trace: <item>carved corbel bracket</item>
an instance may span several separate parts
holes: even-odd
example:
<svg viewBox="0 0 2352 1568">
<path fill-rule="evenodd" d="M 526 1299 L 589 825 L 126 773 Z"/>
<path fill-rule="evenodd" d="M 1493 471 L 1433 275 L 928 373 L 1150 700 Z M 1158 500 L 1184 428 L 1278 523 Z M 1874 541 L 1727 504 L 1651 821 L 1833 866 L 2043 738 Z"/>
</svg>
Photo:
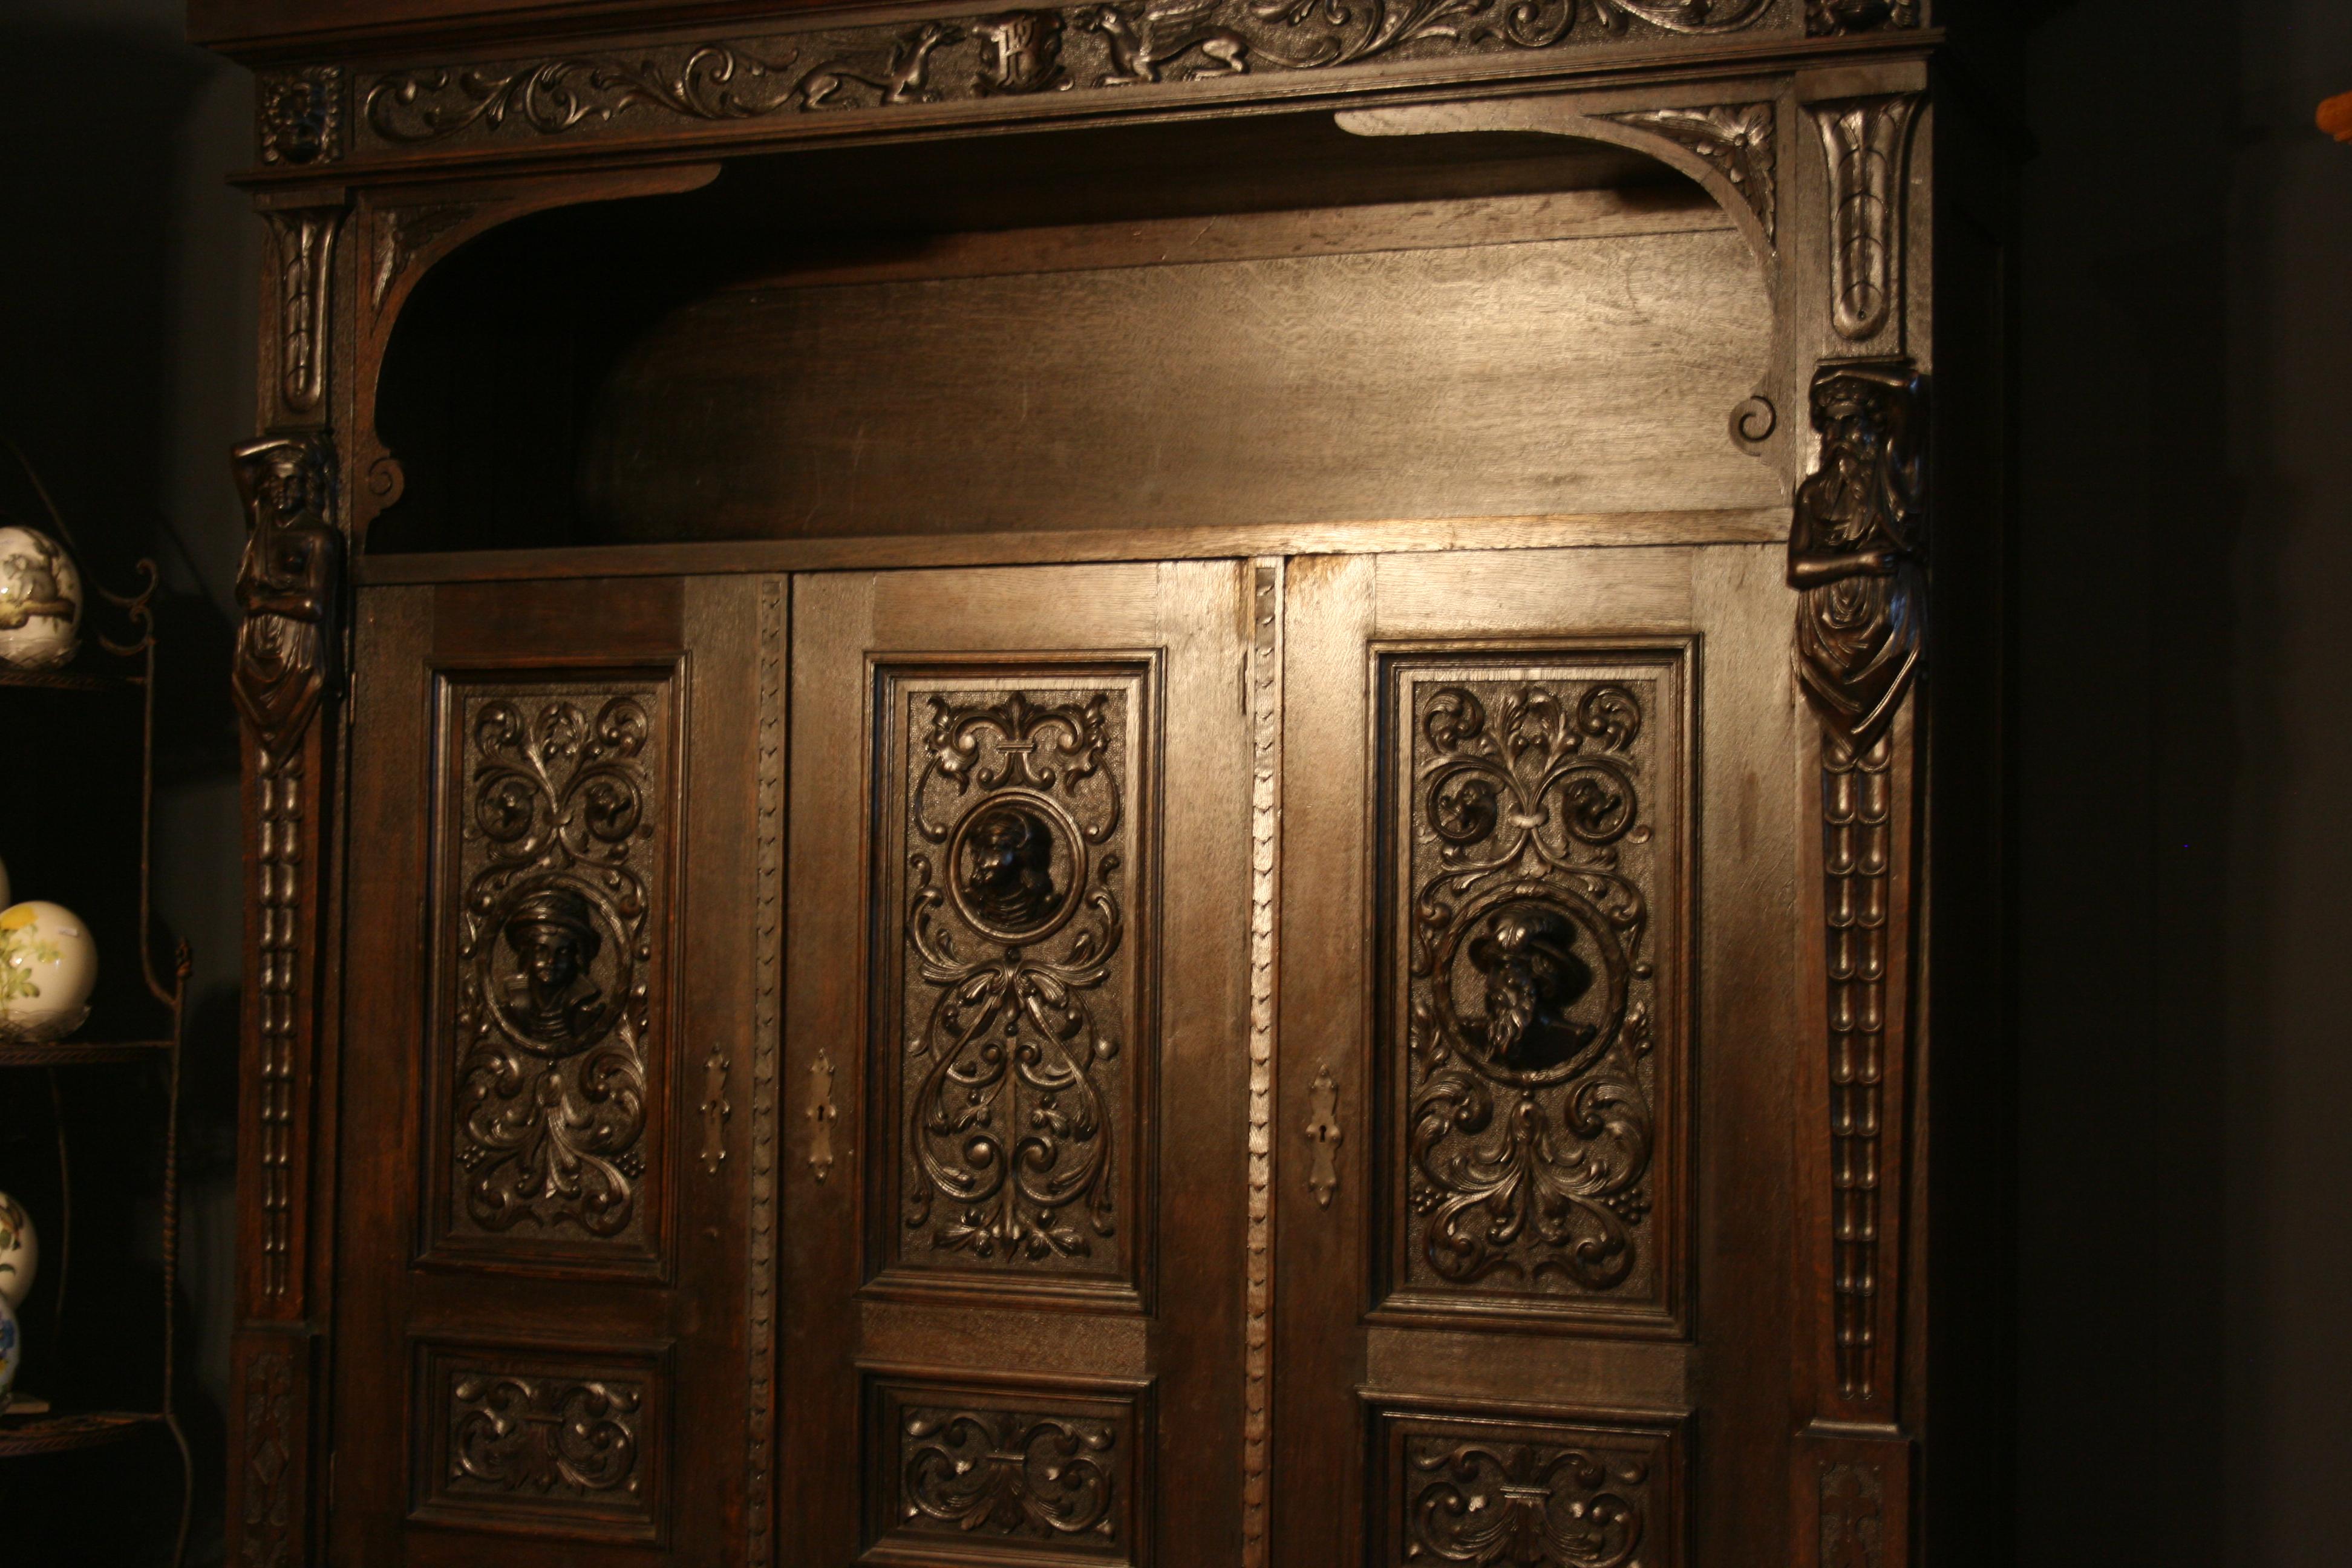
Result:
<svg viewBox="0 0 2352 1568">
<path fill-rule="evenodd" d="M 1817 1215 L 1819 1371 L 1811 1402 L 1822 1419 L 1886 1423 L 1895 1419 L 1909 954 L 1915 921 L 1909 844 L 1913 730 L 1906 710 L 1924 650 L 1926 602 L 1925 391 L 1907 361 L 1829 363 L 1817 371 L 1811 391 L 1811 419 L 1821 442 L 1818 463 L 1798 489 L 1789 546 L 1788 582 L 1799 594 L 1794 645 L 1796 679 L 1820 725 L 1821 924 L 1818 929 L 1825 1081 L 1819 1091 L 1827 1121 L 1806 1137 L 1819 1182 L 1804 1212 Z"/>
<path fill-rule="evenodd" d="M 1573 137 L 1626 147 L 1658 160 L 1697 182 L 1738 226 L 1768 275 L 1776 270 L 1780 185 L 1776 111 L 1769 100 L 1741 100 L 1674 107 L 1620 110 L 1557 95 L 1349 110 L 1334 115 L 1339 129 L 1363 136 L 1403 136 L 1487 132 L 1528 132 Z"/>
<path fill-rule="evenodd" d="M 324 424 L 329 372 L 333 291 L 333 256 L 346 210 L 340 192 L 331 204 L 311 198 L 263 208 L 272 238 L 274 330 L 277 347 L 274 383 L 275 423 L 292 425 Z"/>
<path fill-rule="evenodd" d="M 1850 353 L 1903 350 L 1906 261 L 1905 206 L 1912 132 L 1923 98 L 1914 92 L 1820 100 L 1808 105 L 1826 160 L 1831 324 Z"/>
</svg>

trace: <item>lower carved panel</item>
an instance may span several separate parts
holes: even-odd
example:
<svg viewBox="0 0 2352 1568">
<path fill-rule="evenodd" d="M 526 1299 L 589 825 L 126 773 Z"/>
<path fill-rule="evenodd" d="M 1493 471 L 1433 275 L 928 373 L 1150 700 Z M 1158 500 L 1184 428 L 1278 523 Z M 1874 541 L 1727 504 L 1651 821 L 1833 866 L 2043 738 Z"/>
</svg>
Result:
<svg viewBox="0 0 2352 1568">
<path fill-rule="evenodd" d="M 868 1561 L 893 1562 L 1069 1560 L 1116 1564 L 1142 1563 L 1142 1457 L 1150 1436 L 1141 1391 L 1104 1393 L 1039 1384 L 979 1387 L 886 1379 L 872 1382 L 867 1401 Z"/>
<path fill-rule="evenodd" d="M 1376 1562 L 1390 1568 L 1452 1563 L 1475 1568 L 1676 1568 L 1681 1562 L 1681 1468 L 1678 1430 L 1672 1423 L 1591 1422 L 1521 1413 L 1484 1415 L 1377 1405 L 1371 1410 L 1370 1531 Z"/>
<path fill-rule="evenodd" d="M 659 1355 L 626 1353 L 593 1357 L 497 1347 L 426 1344 L 418 1352 L 417 1429 L 422 1446 L 414 1488 L 415 1518 L 495 1530 L 642 1542 L 659 1541 L 666 1532 L 662 1507 L 666 1382 Z"/>
</svg>

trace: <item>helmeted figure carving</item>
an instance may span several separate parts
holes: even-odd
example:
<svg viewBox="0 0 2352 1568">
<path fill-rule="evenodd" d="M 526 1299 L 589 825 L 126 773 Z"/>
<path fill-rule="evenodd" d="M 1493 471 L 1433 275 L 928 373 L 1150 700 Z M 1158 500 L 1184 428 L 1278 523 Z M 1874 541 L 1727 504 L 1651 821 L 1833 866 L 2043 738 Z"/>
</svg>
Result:
<svg viewBox="0 0 2352 1568">
<path fill-rule="evenodd" d="M 504 981 L 509 1015 L 532 1038 L 551 1044 L 577 1045 L 590 1043 L 604 1026 L 604 994 L 590 977 L 603 942 L 586 900 L 571 889 L 551 885 L 532 891 L 519 900 L 503 923 L 502 933 L 519 968 Z"/>
<path fill-rule="evenodd" d="M 236 637 L 233 692 L 237 705 L 268 755 L 284 756 L 299 744 L 335 671 L 343 546 L 341 535 L 325 513 L 331 479 L 331 455 L 322 437 L 268 437 L 236 448 L 236 475 L 248 515 L 250 531 L 236 588 L 243 616 Z"/>
<path fill-rule="evenodd" d="M 1566 1011 L 1589 992 L 1595 978 L 1591 968 L 1574 950 L 1577 926 L 1564 914 L 1535 903 L 1507 905 L 1492 918 L 1486 931 L 1469 942 L 1467 954 L 1486 981 L 1485 1023 L 1476 1026 L 1494 1059 L 1519 1072 L 1538 1072 L 1560 1066 L 1592 1042 L 1598 1027 L 1569 1018 Z"/>
<path fill-rule="evenodd" d="M 1060 899 L 1050 872 L 1054 839 L 1051 829 L 1034 815 L 1013 806 L 990 806 L 975 818 L 965 837 L 964 896 L 969 908 L 991 926 L 1009 931 L 1024 931 L 1044 924 L 1056 912 Z"/>
<path fill-rule="evenodd" d="M 1917 374 L 1906 363 L 1828 365 L 1815 375 L 1811 416 L 1822 442 L 1819 467 L 1799 488 L 1790 542 L 1788 581 L 1801 593 L 1796 637 L 1797 674 L 1808 698 L 1830 730 L 1851 752 L 1864 752 L 1885 733 L 1915 676 L 1924 639 L 1924 394 Z"/>
</svg>

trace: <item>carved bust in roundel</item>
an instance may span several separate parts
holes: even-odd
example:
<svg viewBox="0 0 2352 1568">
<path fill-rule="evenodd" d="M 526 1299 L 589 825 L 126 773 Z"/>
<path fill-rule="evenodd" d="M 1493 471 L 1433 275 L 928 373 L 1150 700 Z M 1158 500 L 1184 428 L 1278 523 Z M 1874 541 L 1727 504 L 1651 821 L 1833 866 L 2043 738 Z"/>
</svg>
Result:
<svg viewBox="0 0 2352 1568">
<path fill-rule="evenodd" d="M 1535 902 L 1507 904 L 1492 916 L 1486 930 L 1468 942 L 1467 956 L 1485 980 L 1485 1024 L 1474 1026 L 1494 1063 L 1518 1073 L 1542 1073 L 1564 1065 L 1591 1045 L 1599 1030 L 1567 1016 L 1594 984 L 1594 971 L 1574 950 L 1577 926 L 1565 914 Z"/>
<path fill-rule="evenodd" d="M 1046 923 L 1057 911 L 1061 900 L 1051 875 L 1054 836 L 1047 825 L 1032 813 L 1009 805 L 986 808 L 972 823 L 965 837 L 962 892 L 971 912 L 991 927 L 1008 931 L 1028 931 Z"/>
<path fill-rule="evenodd" d="M 593 1039 L 604 1022 L 604 994 L 590 976 L 604 942 L 587 902 L 578 892 L 561 887 L 542 887 L 518 900 L 503 923 L 502 933 L 515 961 L 517 970 L 503 980 L 508 1018 L 532 1040 L 552 1046 L 580 1046 Z"/>
</svg>

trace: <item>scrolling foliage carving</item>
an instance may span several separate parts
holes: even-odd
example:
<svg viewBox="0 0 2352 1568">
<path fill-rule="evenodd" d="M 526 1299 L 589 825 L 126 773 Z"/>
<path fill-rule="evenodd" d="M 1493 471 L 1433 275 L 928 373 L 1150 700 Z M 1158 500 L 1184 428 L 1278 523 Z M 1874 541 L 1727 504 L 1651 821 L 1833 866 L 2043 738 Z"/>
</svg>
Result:
<svg viewBox="0 0 2352 1568">
<path fill-rule="evenodd" d="M 988 690 L 900 688 L 906 728 L 902 898 L 904 945 L 898 1013 L 899 1260 L 921 1265 L 1118 1276 L 1129 1262 L 1119 1216 L 1131 1072 L 1124 1058 L 1134 1024 L 1133 958 L 1125 952 L 1133 765 L 1128 752 L 1139 689 L 1125 681 L 1079 689 Z"/>
<path fill-rule="evenodd" d="M 1574 668 L 1551 664 L 1476 665 L 1407 658 L 1391 667 L 1392 891 L 1402 994 L 1395 1001 L 1392 1120 L 1402 1131 L 1393 1268 L 1406 1289 L 1654 1301 L 1664 1283 L 1652 1237 L 1662 1088 L 1654 904 L 1672 882 L 1680 782 L 1674 670 L 1661 663 Z"/>
<path fill-rule="evenodd" d="M 1870 1401 L 1881 1393 L 1878 1351 L 1882 1258 L 1881 1196 L 1890 1011 L 1902 1004 L 1889 994 L 1890 943 L 1905 940 L 1908 921 L 1892 908 L 1894 721 L 1915 679 L 1925 638 L 1925 393 L 1916 372 L 1905 362 L 1824 365 L 1811 386 L 1811 418 L 1822 443 L 1818 468 L 1800 486 L 1790 542 L 1788 582 L 1801 592 L 1795 641 L 1798 680 L 1822 724 L 1833 1314 L 1836 1380 L 1843 1399 Z"/>
<path fill-rule="evenodd" d="M 419 1515 L 499 1528 L 583 1528 L 625 1540 L 649 1540 L 658 1533 L 662 1407 L 657 1359 L 632 1354 L 604 1360 L 492 1347 L 426 1346 L 418 1398 L 429 1454 L 417 1481 Z"/>
<path fill-rule="evenodd" d="M 1135 1396 L 1051 1389 L 959 1388 L 924 1383 L 883 1382 L 874 1386 L 870 1426 L 869 1533 L 896 1553 L 919 1553 L 925 1562 L 952 1540 L 975 1555 L 1063 1556 L 1096 1563 L 1129 1561 L 1134 1552 L 1139 1403 Z"/>
<path fill-rule="evenodd" d="M 709 124 L 832 109 L 870 109 L 1078 89 L 1088 90 L 1272 70 L 1295 71 L 1349 66 L 1391 57 L 1433 59 L 1600 43 L 1638 32 L 1685 36 L 1729 34 L 1759 27 L 1772 12 L 1771 0 L 1115 0 L 908 23 L 824 27 L 762 38 L 652 47 L 641 51 L 389 71 L 363 82 L 360 123 L 381 146 L 398 148 L 458 138 L 594 132 L 634 113 Z"/>
<path fill-rule="evenodd" d="M 578 685 L 505 688 L 463 686 L 454 707 L 461 768 L 456 874 L 454 1186 L 449 1224 L 454 1232 L 561 1234 L 643 1249 L 647 1226 L 637 1191 L 647 1161 L 648 1060 L 662 871 L 656 838 L 668 742 L 667 689 L 648 684 L 620 689 Z"/>
<path fill-rule="evenodd" d="M 1384 1413 L 1391 1564 L 1440 1563 L 1494 1568 L 1668 1568 L 1675 1562 L 1675 1476 L 1670 1436 L 1664 1432 Z"/>
<path fill-rule="evenodd" d="M 1768 242 L 1777 237 L 1777 184 L 1774 157 L 1775 116 L 1772 103 L 1761 101 L 1745 104 L 1645 110 L 1604 116 L 1617 122 L 1661 132 L 1702 156 L 1735 186 L 1757 216 Z"/>
</svg>

